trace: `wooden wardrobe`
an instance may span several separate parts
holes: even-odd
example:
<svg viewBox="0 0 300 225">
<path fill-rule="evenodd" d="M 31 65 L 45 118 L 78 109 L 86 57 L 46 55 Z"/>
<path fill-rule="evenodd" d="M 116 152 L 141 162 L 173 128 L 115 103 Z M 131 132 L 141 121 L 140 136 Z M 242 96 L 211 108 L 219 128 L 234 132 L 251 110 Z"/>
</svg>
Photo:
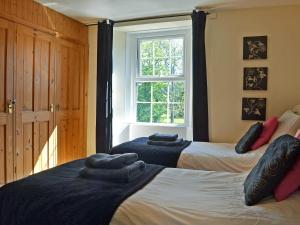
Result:
<svg viewBox="0 0 300 225">
<path fill-rule="evenodd" d="M 86 153 L 86 119 L 87 101 L 88 45 L 88 35 L 86 26 L 45 7 L 31 0 L 0 0 L 0 186 L 4 184 L 52 167 L 65 162 L 84 157 Z"/>
</svg>

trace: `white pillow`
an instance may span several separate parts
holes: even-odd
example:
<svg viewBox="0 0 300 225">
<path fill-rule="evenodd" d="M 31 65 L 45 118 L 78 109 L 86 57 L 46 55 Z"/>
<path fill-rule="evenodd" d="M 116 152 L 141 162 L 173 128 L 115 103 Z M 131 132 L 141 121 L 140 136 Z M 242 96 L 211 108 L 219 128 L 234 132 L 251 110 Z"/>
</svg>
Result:
<svg viewBox="0 0 300 225">
<path fill-rule="evenodd" d="M 299 115 L 300 115 L 300 105 L 297 105 L 293 108 L 293 112 Z"/>
<path fill-rule="evenodd" d="M 273 135 L 270 141 L 270 143 L 272 142 L 279 137 L 286 134 L 290 134 L 290 135 L 294 136 L 298 129 L 300 129 L 300 116 L 289 110 L 288 110 L 278 119 L 279 123 L 278 127 L 276 131 Z"/>
</svg>

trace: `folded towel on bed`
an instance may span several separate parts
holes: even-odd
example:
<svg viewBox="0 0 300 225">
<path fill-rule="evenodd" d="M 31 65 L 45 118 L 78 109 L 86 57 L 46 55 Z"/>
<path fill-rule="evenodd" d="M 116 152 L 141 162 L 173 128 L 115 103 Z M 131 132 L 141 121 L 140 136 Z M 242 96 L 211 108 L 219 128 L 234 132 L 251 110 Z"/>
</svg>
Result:
<svg viewBox="0 0 300 225">
<path fill-rule="evenodd" d="M 124 167 L 130 165 L 138 160 L 138 155 L 135 153 L 118 154 L 112 155 L 107 154 L 103 153 L 99 153 L 91 156 L 86 159 L 85 163 L 86 167 L 92 168 L 107 169 L 119 169 Z"/>
<path fill-rule="evenodd" d="M 149 135 L 149 140 L 154 141 L 167 141 L 171 142 L 172 141 L 176 141 L 178 137 L 178 134 L 164 134 L 156 133 L 154 134 L 150 136 Z"/>
<path fill-rule="evenodd" d="M 132 164 L 119 169 L 104 169 L 86 168 L 88 167 L 83 168 L 80 172 L 80 176 L 85 178 L 92 179 L 96 179 L 110 181 L 120 183 L 127 183 L 135 180 L 141 176 L 144 173 L 146 164 L 142 161 L 137 161 Z"/>
<path fill-rule="evenodd" d="M 155 141 L 149 140 L 148 139 L 147 144 L 151 145 L 162 146 L 181 146 L 184 142 L 182 138 L 180 139 L 178 139 L 174 141 Z"/>
</svg>

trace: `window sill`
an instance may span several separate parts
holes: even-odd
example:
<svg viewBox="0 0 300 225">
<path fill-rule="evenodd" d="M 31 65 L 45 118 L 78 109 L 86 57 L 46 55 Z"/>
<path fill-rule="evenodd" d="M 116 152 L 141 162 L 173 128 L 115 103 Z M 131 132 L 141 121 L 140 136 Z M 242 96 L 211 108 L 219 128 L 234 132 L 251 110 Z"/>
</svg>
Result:
<svg viewBox="0 0 300 225">
<path fill-rule="evenodd" d="M 161 124 L 145 123 L 130 123 L 130 125 L 135 126 L 153 127 L 160 127 L 175 128 L 187 128 L 187 125 L 183 124 L 184 125 L 167 124 Z"/>
</svg>

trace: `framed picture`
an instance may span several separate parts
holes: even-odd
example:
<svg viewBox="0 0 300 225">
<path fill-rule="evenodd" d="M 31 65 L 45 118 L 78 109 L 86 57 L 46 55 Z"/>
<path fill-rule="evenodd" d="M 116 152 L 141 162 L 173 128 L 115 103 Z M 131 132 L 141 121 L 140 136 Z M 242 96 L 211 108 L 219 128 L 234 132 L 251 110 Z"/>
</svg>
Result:
<svg viewBox="0 0 300 225">
<path fill-rule="evenodd" d="M 243 89 L 246 90 L 267 90 L 268 78 L 268 68 L 266 67 L 246 67 L 248 68 L 244 68 L 244 74 Z"/>
<path fill-rule="evenodd" d="M 251 37 L 244 37 L 243 42 L 243 59 L 246 60 L 263 59 L 267 59 L 267 36 L 255 36 Z"/>
<path fill-rule="evenodd" d="M 242 101 L 242 120 L 248 120 L 265 121 L 266 119 L 266 98 L 243 98 Z"/>
</svg>

